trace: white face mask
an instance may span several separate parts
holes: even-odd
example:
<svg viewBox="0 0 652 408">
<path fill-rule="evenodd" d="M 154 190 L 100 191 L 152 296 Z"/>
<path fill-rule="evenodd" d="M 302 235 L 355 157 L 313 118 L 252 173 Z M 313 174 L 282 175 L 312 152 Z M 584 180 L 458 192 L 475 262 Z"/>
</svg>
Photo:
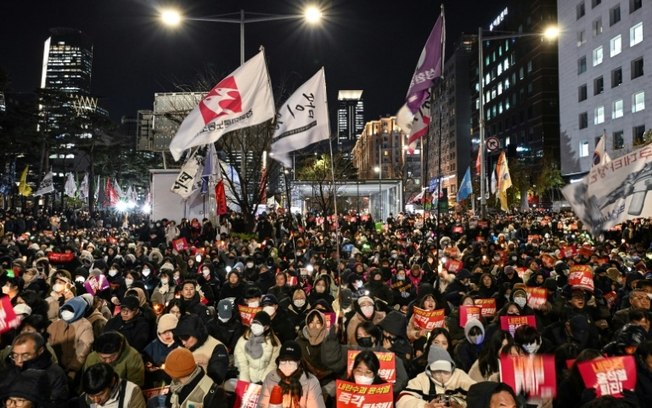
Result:
<svg viewBox="0 0 652 408">
<path fill-rule="evenodd" d="M 109 275 L 109 276 L 113 277 L 117 275 L 118 271 L 115 269 L 110 269 L 108 273 Z"/>
<path fill-rule="evenodd" d="M 250 328 L 253 335 L 258 336 L 262 335 L 264 332 L 264 326 L 258 323 L 252 323 Z"/>
<path fill-rule="evenodd" d="M 218 318 L 220 321 L 224 323 L 230 320 L 229 318 L 225 318 L 221 317 L 218 316 Z"/>
<path fill-rule="evenodd" d="M 207 268 L 202 270 L 202 274 L 206 277 L 208 277 L 210 274 L 210 269 Z"/>
<path fill-rule="evenodd" d="M 248 268 L 253 268 L 254 266 L 254 264 L 252 263 L 247 263 L 246 266 Z"/>
<path fill-rule="evenodd" d="M 4 286 L 2 286 L 2 293 L 5 294 L 9 294 L 10 290 L 10 287 L 6 285 Z"/>
<path fill-rule="evenodd" d="M 133 284 L 134 280 L 129 278 L 126 278 L 125 281 L 125 283 L 127 286 L 131 286 Z"/>
<path fill-rule="evenodd" d="M 279 370 L 287 377 L 291 376 L 298 368 L 298 362 L 292 361 L 286 361 L 282 363 L 284 364 L 279 364 Z"/>
<path fill-rule="evenodd" d="M 52 288 L 53 291 L 57 293 L 60 293 L 64 291 L 65 287 L 65 285 L 60 283 L 55 283 Z M 3 288 L 4 290 L 4 287 Z"/>
<path fill-rule="evenodd" d="M 275 314 L 276 308 L 273 306 L 265 306 L 264 308 L 263 306 L 263 311 L 269 315 L 270 317 Z"/>
<path fill-rule="evenodd" d="M 366 385 L 370 385 L 373 383 L 374 379 L 373 377 L 369 377 L 360 375 L 354 375 L 355 383 L 357 384 Z"/>
<path fill-rule="evenodd" d="M 535 341 L 536 342 L 534 342 L 530 344 L 525 344 L 522 346 L 525 351 L 529 354 L 535 354 L 539 349 L 541 344 Z"/>
<path fill-rule="evenodd" d="M 303 308 L 301 307 L 305 306 L 306 300 L 304 299 L 297 299 L 292 303 L 298 308 Z"/>
<path fill-rule="evenodd" d="M 514 299 L 514 303 L 515 303 L 521 308 L 523 308 L 526 304 L 526 298 L 522 297 L 515 297 Z"/>
<path fill-rule="evenodd" d="M 64 310 L 60 312 L 61 319 L 67 322 L 71 321 L 74 317 L 74 313 L 72 311 L 66 310 Z"/>
<path fill-rule="evenodd" d="M 480 334 L 473 336 L 469 336 L 469 340 L 471 344 L 479 345 L 480 344 L 483 342 L 484 336 L 481 334 Z"/>
<path fill-rule="evenodd" d="M 366 318 L 370 318 L 373 315 L 374 311 L 374 306 L 363 306 L 360 308 L 362 313 Z"/>
<path fill-rule="evenodd" d="M 75 281 L 79 283 L 83 283 L 85 282 L 85 278 L 82 276 L 80 276 L 75 278 Z"/>
<path fill-rule="evenodd" d="M 146 277 L 150 275 L 151 271 L 148 269 L 143 269 L 142 271 L 142 275 Z"/>
<path fill-rule="evenodd" d="M 255 308 L 260 306 L 260 301 L 252 301 L 247 303 L 248 307 L 250 307 Z"/>
</svg>

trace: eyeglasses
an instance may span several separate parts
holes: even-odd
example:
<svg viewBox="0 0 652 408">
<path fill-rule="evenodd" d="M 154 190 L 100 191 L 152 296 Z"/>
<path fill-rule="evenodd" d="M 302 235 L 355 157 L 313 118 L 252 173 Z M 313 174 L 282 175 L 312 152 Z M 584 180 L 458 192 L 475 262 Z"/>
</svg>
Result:
<svg viewBox="0 0 652 408">
<path fill-rule="evenodd" d="M 14 361 L 20 360 L 21 361 L 28 361 L 34 358 L 34 353 L 22 353 L 24 354 L 11 353 L 10 355 L 10 359 Z"/>
<path fill-rule="evenodd" d="M 5 402 L 5 406 L 23 407 L 29 400 L 21 398 L 8 398 Z"/>
</svg>

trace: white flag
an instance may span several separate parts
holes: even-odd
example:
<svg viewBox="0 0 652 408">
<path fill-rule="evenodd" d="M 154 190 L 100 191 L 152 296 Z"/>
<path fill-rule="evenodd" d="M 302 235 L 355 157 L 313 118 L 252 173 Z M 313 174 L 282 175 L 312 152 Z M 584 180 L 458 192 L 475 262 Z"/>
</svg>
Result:
<svg viewBox="0 0 652 408">
<path fill-rule="evenodd" d="M 491 175 L 490 188 L 491 194 L 495 194 L 496 192 L 497 186 L 496 171 L 496 167 L 494 164 L 494 168 Z"/>
<path fill-rule="evenodd" d="M 429 127 L 431 121 L 430 112 L 430 90 L 426 90 L 428 97 L 421 107 L 417 110 L 416 115 L 412 113 L 405 103 L 399 110 L 396 116 L 397 125 L 399 126 L 408 137 L 407 146 L 408 144 L 408 151 L 411 155 L 415 150 L 417 146 L 417 142 L 428 133 Z"/>
<path fill-rule="evenodd" d="M 196 183 L 194 182 L 196 177 L 199 172 L 199 165 L 196 156 L 193 154 L 182 167 L 180 172 L 171 189 L 171 191 L 178 194 L 186 200 L 195 190 Z"/>
<path fill-rule="evenodd" d="M 213 143 L 225 134 L 231 131 L 259 124 L 274 117 L 274 104 L 272 91 L 263 50 L 217 84 L 198 104 L 183 121 L 170 144 L 170 150 L 175 160 L 179 160 L 184 150 L 197 146 Z"/>
<path fill-rule="evenodd" d="M 88 173 L 85 173 L 84 178 L 83 178 L 79 188 L 79 195 L 80 199 L 84 200 L 88 199 L 89 189 L 89 177 Z"/>
<path fill-rule="evenodd" d="M 118 179 L 114 179 L 113 187 L 119 199 L 124 199 L 125 197 L 125 192 L 120 186 L 117 180 Z"/>
<path fill-rule="evenodd" d="M 72 173 L 68 173 L 67 179 L 64 187 L 64 191 L 66 195 L 70 197 L 74 197 L 76 194 L 77 190 L 77 186 L 74 177 Z"/>
<path fill-rule="evenodd" d="M 330 135 L 325 77 L 323 66 L 315 75 L 296 90 L 280 108 L 276 118 L 276 128 L 270 150 L 270 157 L 280 162 L 286 167 L 292 167 L 292 162 L 288 154 L 317 142 L 329 139 Z"/>
<path fill-rule="evenodd" d="M 597 166 L 603 164 L 609 163 L 612 160 L 606 151 L 606 135 L 603 135 L 598 142 L 594 151 L 593 160 L 593 166 Z"/>
<path fill-rule="evenodd" d="M 33 195 L 38 196 L 53 192 L 55 191 L 53 183 L 53 175 L 52 171 L 49 171 L 44 177 L 40 184 L 38 190 Z"/>
</svg>

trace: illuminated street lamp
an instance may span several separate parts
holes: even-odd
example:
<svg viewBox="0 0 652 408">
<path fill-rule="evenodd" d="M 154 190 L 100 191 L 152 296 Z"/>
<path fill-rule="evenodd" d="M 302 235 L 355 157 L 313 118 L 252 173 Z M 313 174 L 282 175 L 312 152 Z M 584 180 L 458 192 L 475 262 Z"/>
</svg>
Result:
<svg viewBox="0 0 652 408">
<path fill-rule="evenodd" d="M 483 27 L 478 27 L 478 55 L 479 99 L 478 103 L 479 109 L 479 129 L 480 181 L 481 209 L 481 216 L 486 217 L 486 209 L 485 160 L 485 134 L 484 111 L 484 71 L 483 42 L 496 40 L 538 36 L 546 38 L 548 40 L 554 40 L 559 36 L 560 32 L 559 28 L 555 26 L 549 26 L 541 33 L 517 33 L 501 35 L 497 35 L 488 37 L 483 37 Z"/>
<path fill-rule="evenodd" d="M 224 14 L 211 17 L 188 17 L 183 15 L 179 10 L 171 8 L 162 9 L 159 16 L 163 24 L 170 27 L 176 27 L 182 24 L 184 20 L 194 21 L 211 22 L 240 24 L 240 64 L 245 63 L 245 24 L 263 22 L 286 20 L 303 20 L 309 24 L 313 25 L 319 23 L 323 16 L 321 10 L 315 6 L 307 6 L 302 14 L 292 14 L 282 15 L 262 13 L 247 13 L 252 17 L 247 17 L 244 9 L 237 12 Z"/>
</svg>

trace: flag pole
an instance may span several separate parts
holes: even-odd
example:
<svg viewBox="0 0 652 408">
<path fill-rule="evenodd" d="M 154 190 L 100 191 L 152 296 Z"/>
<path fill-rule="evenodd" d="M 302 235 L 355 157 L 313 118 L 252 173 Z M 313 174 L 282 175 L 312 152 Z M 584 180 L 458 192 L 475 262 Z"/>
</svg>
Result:
<svg viewBox="0 0 652 408">
<path fill-rule="evenodd" d="M 330 138 L 328 139 L 329 146 L 331 166 L 332 184 L 333 197 L 334 205 L 334 212 L 336 239 L 336 254 L 337 264 L 339 264 L 340 259 L 339 236 L 339 217 L 337 207 L 337 194 L 335 180 L 334 164 L 333 155 L 332 142 Z"/>
</svg>

